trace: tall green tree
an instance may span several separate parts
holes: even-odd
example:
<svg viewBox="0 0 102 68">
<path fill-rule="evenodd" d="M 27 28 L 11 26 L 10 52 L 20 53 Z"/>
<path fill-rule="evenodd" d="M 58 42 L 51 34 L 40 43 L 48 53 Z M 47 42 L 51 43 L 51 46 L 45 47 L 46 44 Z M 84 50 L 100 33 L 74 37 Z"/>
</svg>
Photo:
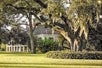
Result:
<svg viewBox="0 0 102 68">
<path fill-rule="evenodd" d="M 33 23 L 32 19 L 33 21 L 32 16 L 33 15 L 38 19 L 39 19 L 36 14 L 37 14 L 37 10 L 38 11 L 36 8 L 38 7 L 37 4 L 35 4 L 33 0 L 27 1 L 29 0 L 15 0 L 17 1 L 11 0 L 4 0 L 0 2 L 1 3 L 4 5 L 0 7 L 2 8 L 0 9 L 4 9 L 2 10 L 5 15 L 5 18 L 11 22 L 13 22 L 9 19 L 13 19 L 8 17 L 11 17 L 13 14 L 14 16 L 18 14 L 18 15 L 21 14 L 24 16 L 26 16 L 29 22 L 29 35 L 30 39 L 31 51 L 32 53 L 36 53 L 36 45 L 35 47 L 33 40 L 34 42 L 33 32 L 36 27 L 36 23 L 34 27 L 33 25 Z"/>
<path fill-rule="evenodd" d="M 50 25 L 57 31 L 68 41 L 69 41 L 71 49 L 72 50 L 74 51 L 79 49 L 75 49 L 80 47 L 76 45 L 80 44 L 79 43 L 78 40 L 78 37 L 82 38 L 83 35 L 85 37 L 82 39 L 88 40 L 88 35 L 89 31 L 88 27 L 89 29 L 89 23 L 91 26 L 92 27 L 96 29 L 97 27 L 97 25 L 99 21 L 99 10 L 100 12 L 98 1 L 96 0 L 92 1 L 94 0 L 71 0 L 71 2 L 70 7 L 66 9 L 66 8 L 63 7 L 63 0 L 59 0 L 57 1 L 53 0 L 49 0 L 49 2 L 47 4 L 47 8 L 45 8 L 42 10 L 42 14 L 43 13 L 47 16 L 49 17 L 48 24 Z M 49 23 L 50 21 L 50 24 Z"/>
<path fill-rule="evenodd" d="M 96 0 L 71 0 L 71 3 L 69 8 L 65 8 L 64 6 L 66 6 L 63 4 L 67 3 L 67 0 L 29 0 L 31 1 L 27 0 L 15 0 L 17 1 L 11 0 L 13 1 L 9 0 L 5 0 L 3 8 L 4 7 L 5 9 L 4 10 L 7 10 L 9 13 L 10 15 L 11 13 L 14 14 L 21 13 L 27 16 L 27 17 L 29 21 L 30 30 L 29 34 L 30 32 L 30 37 L 32 49 L 32 52 L 35 52 L 34 46 L 33 48 L 34 43 L 31 41 L 33 40 L 32 35 L 33 35 L 32 32 L 33 28 L 32 30 L 32 15 L 34 15 L 39 21 L 44 22 L 51 27 L 53 27 L 53 29 L 57 31 L 70 43 L 70 47 L 72 51 L 79 50 L 75 48 L 78 48 L 77 44 L 79 44 L 78 40 L 79 40 L 78 36 L 79 37 L 81 38 L 83 35 L 84 37 L 83 39 L 87 40 L 88 38 L 89 29 L 88 28 L 89 26 L 88 25 L 89 23 L 92 27 L 96 28 L 99 20 L 99 10 L 100 12 L 99 7 L 100 7 L 98 1 Z M 99 1 L 102 2 L 101 0 Z M 14 11 L 15 9 L 15 13 Z M 5 12 L 7 11 L 3 11 Z"/>
</svg>

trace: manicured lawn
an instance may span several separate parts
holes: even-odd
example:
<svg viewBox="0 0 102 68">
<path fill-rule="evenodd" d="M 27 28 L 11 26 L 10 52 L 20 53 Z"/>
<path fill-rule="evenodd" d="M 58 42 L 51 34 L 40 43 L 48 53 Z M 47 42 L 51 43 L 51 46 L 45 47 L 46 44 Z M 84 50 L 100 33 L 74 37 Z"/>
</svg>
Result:
<svg viewBox="0 0 102 68">
<path fill-rule="evenodd" d="M 46 55 L 44 54 L 16 54 L 18 53 L 14 54 L 5 54 L 7 53 L 3 54 L 1 52 L 0 57 L 0 68 L 102 68 L 102 60 L 82 60 L 68 59 L 56 59 L 46 58 Z"/>
</svg>

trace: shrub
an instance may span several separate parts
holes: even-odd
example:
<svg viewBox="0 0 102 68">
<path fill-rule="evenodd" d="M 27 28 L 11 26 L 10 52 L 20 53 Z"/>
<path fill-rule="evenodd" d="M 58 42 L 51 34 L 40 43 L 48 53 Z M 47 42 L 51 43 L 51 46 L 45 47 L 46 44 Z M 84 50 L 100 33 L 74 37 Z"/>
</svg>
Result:
<svg viewBox="0 0 102 68">
<path fill-rule="evenodd" d="M 48 58 L 52 58 L 61 59 L 102 59 L 102 53 L 100 52 L 72 52 L 58 51 L 51 51 L 46 54 Z"/>
<path fill-rule="evenodd" d="M 45 38 L 44 40 L 40 39 L 42 40 L 38 40 L 38 46 L 37 47 L 38 51 L 39 51 L 43 53 L 50 51 L 54 51 L 58 49 L 58 43 L 55 41 L 54 40 Z"/>
<path fill-rule="evenodd" d="M 6 49 L 6 44 L 1 43 L 3 44 L 0 45 L 1 51 L 5 51 Z"/>
</svg>

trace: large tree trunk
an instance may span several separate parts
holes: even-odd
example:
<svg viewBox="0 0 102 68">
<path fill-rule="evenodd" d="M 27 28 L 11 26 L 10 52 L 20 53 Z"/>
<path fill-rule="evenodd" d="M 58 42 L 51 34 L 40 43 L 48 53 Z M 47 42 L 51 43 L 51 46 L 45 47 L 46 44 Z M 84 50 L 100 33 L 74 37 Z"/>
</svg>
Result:
<svg viewBox="0 0 102 68">
<path fill-rule="evenodd" d="M 54 29 L 57 31 L 69 42 L 70 46 L 70 50 L 73 51 L 75 50 L 73 50 L 74 48 L 74 38 L 69 37 L 67 32 L 66 32 L 62 29 Z"/>
<path fill-rule="evenodd" d="M 75 36 L 76 35 L 72 34 L 69 36 L 67 35 L 69 34 L 62 29 L 56 29 L 56 31 L 57 31 L 69 42 L 70 46 L 70 50 L 76 52 L 74 51 L 79 51 L 80 43 L 80 38 Z"/>
<path fill-rule="evenodd" d="M 78 52 L 79 50 L 80 43 L 79 45 L 80 41 L 80 39 L 76 38 L 74 41 L 73 47 L 73 51 L 74 51 Z"/>
<path fill-rule="evenodd" d="M 32 15 L 29 14 L 29 35 L 30 39 L 31 51 L 32 53 L 36 53 L 36 45 L 34 45 L 34 39 L 33 32 L 32 19 Z"/>
</svg>

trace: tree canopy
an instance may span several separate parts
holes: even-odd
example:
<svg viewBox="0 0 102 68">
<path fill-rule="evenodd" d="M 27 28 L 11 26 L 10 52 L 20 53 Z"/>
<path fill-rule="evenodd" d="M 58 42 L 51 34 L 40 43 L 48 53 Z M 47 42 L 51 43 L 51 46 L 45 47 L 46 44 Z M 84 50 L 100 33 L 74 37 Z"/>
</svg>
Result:
<svg viewBox="0 0 102 68">
<path fill-rule="evenodd" d="M 99 23 L 100 6 L 99 1 L 95 0 L 70 0 L 70 3 L 69 1 L 68 3 L 69 0 L 4 0 L 0 2 L 1 3 L 0 6 L 1 7 L 0 16 L 2 18 L 1 20 L 5 19 L 4 20 L 4 21 L 8 20 L 7 17 L 8 16 L 20 14 L 26 15 L 26 16 L 29 20 L 30 26 L 29 24 L 30 28 L 30 37 L 32 40 L 32 17 L 30 16 L 34 15 L 34 17 L 42 23 L 46 23 L 44 24 L 50 27 L 56 31 L 60 32 L 58 33 L 60 34 L 70 43 L 70 47 L 72 51 L 74 48 L 74 44 L 78 37 L 82 38 L 80 37 L 84 36 L 86 40 L 88 39 L 89 29 L 89 25 L 92 25 L 90 26 L 96 29 L 97 27 L 98 21 Z M 71 6 L 68 7 L 64 7 L 68 4 Z M 31 42 L 33 45 L 31 46 L 35 45 L 33 44 L 35 43 Z M 102 1 L 100 0 L 100 3 L 102 3 Z M 4 18 L 1 16 L 5 16 Z"/>
</svg>

